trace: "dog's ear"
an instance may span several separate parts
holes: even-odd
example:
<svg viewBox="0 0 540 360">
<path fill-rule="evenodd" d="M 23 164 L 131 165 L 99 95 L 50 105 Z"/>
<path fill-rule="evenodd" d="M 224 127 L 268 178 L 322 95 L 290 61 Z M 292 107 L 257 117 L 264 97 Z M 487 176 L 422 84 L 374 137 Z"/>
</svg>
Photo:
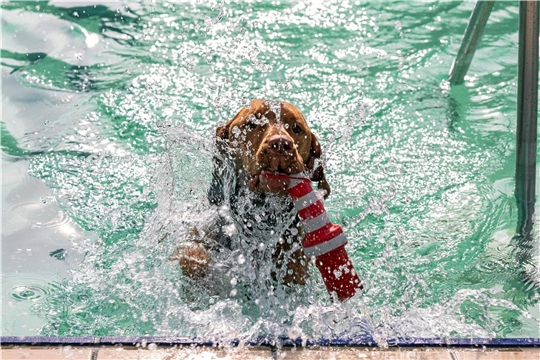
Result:
<svg viewBox="0 0 540 360">
<path fill-rule="evenodd" d="M 320 144 L 318 139 L 312 132 L 311 141 L 310 154 L 306 162 L 306 166 L 307 170 L 311 173 L 310 180 L 318 182 L 318 189 L 324 190 L 327 192 L 324 196 L 325 200 L 329 196 L 330 192 L 330 187 L 325 178 L 323 166 L 321 159 L 322 153 Z"/>
<path fill-rule="evenodd" d="M 230 127 L 234 119 L 235 118 L 233 118 L 223 125 L 218 127 L 216 130 L 216 134 L 215 141 L 217 147 L 221 152 L 225 152 L 222 150 L 225 150 L 229 135 Z"/>
<path fill-rule="evenodd" d="M 228 138 L 229 132 L 229 128 L 232 121 L 233 120 L 229 120 L 226 124 L 218 127 L 216 131 L 216 137 L 222 139 L 222 140 L 226 140 Z"/>
<path fill-rule="evenodd" d="M 229 120 L 226 124 L 218 127 L 216 131 L 215 144 L 216 148 L 218 151 L 213 157 L 212 161 L 213 165 L 212 174 L 212 178 L 207 195 L 210 203 L 214 205 L 221 205 L 224 201 L 224 181 L 223 179 L 226 166 L 225 164 L 226 160 L 226 151 L 230 125 L 233 120 Z"/>
</svg>

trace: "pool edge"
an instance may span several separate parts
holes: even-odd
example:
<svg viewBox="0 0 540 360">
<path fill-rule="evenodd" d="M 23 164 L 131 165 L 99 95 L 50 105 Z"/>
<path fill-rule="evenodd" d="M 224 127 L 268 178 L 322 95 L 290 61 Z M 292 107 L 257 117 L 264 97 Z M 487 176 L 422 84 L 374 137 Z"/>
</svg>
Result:
<svg viewBox="0 0 540 360">
<path fill-rule="evenodd" d="M 262 338 L 246 340 L 235 339 L 229 341 L 183 337 L 153 336 L 125 336 L 79 337 L 61 336 L 57 337 L 43 336 L 0 336 L 0 345 L 39 346 L 83 346 L 112 345 L 135 346 L 141 344 L 155 344 L 159 346 L 246 346 L 273 347 L 278 346 L 291 347 L 312 347 L 316 346 L 337 347 L 345 347 L 349 346 L 356 347 L 441 347 L 486 348 L 509 347 L 540 347 L 540 338 L 422 338 L 418 337 L 385 339 L 386 344 L 380 344 L 372 338 L 345 338 L 291 339 L 286 337 L 270 338 Z"/>
</svg>

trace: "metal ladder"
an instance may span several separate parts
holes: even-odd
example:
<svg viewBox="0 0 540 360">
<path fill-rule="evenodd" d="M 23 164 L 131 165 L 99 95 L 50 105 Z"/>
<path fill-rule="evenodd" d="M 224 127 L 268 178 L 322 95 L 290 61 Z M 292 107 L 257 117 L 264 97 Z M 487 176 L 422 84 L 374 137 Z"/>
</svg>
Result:
<svg viewBox="0 0 540 360">
<path fill-rule="evenodd" d="M 534 241 L 532 232 L 534 219 L 535 201 L 536 166 L 538 107 L 538 71 L 539 49 L 539 1 L 520 1 L 519 16 L 519 40 L 517 114 L 517 121 L 515 191 L 518 213 L 518 220 L 516 232 L 516 238 L 521 248 L 517 253 L 525 261 L 529 258 Z M 460 49 L 449 73 L 449 82 L 454 86 L 462 83 L 472 60 L 479 41 L 493 7 L 494 1 L 478 1 L 472 14 L 465 32 Z"/>
</svg>

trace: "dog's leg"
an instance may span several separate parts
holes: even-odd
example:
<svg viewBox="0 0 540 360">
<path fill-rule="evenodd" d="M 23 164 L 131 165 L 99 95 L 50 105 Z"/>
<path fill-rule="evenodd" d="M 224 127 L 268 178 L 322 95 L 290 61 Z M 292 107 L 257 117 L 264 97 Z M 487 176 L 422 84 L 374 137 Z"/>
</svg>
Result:
<svg viewBox="0 0 540 360">
<path fill-rule="evenodd" d="M 201 231 L 194 227 L 190 229 L 187 241 L 179 245 L 174 255 L 170 257 L 170 260 L 178 261 L 184 275 L 194 279 L 201 279 L 206 275 L 211 259 L 209 251 L 210 244 L 215 242 L 216 230 L 214 227 L 220 225 L 217 223 Z M 208 199 L 210 204 L 219 206 L 223 204 L 225 195 L 224 193 L 225 181 L 227 177 L 227 170 L 230 166 L 226 162 L 225 155 L 219 155 L 213 156 L 213 166 L 211 183 L 208 192 Z"/>
<path fill-rule="evenodd" d="M 204 239 L 196 228 L 193 228 L 190 232 L 188 241 L 178 246 L 175 254 L 169 258 L 172 261 L 178 261 L 184 275 L 185 275 L 193 279 L 199 279 L 205 277 L 210 261 L 210 255 L 204 243 Z"/>
</svg>

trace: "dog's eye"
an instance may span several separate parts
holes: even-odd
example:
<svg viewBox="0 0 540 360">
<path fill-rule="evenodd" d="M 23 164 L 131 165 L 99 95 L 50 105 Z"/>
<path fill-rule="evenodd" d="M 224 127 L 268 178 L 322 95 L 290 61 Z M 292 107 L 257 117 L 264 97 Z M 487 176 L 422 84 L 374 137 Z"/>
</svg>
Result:
<svg viewBox="0 0 540 360">
<path fill-rule="evenodd" d="M 256 123 L 252 122 L 248 122 L 247 125 L 248 129 L 250 130 L 254 130 L 258 125 Z"/>
<path fill-rule="evenodd" d="M 296 124 L 293 124 L 292 129 L 292 131 L 296 134 L 298 134 L 302 132 L 302 131 L 301 127 Z"/>
</svg>

